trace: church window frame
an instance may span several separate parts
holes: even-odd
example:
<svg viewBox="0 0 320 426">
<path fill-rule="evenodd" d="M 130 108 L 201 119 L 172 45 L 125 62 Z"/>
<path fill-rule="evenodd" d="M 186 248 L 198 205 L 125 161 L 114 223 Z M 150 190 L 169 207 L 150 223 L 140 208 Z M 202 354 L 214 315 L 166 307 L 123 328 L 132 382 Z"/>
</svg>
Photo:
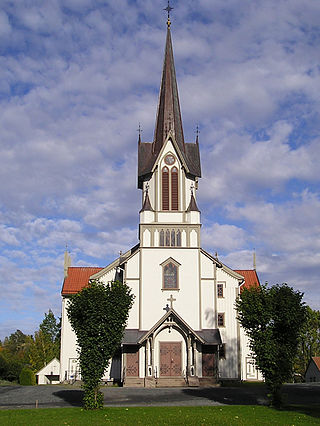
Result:
<svg viewBox="0 0 320 426">
<path fill-rule="evenodd" d="M 179 172 L 177 167 L 173 166 L 171 169 L 170 174 L 170 200 L 171 204 L 170 206 L 172 211 L 179 211 Z"/>
<path fill-rule="evenodd" d="M 181 247 L 181 231 L 179 228 L 176 233 L 176 247 Z"/>
<path fill-rule="evenodd" d="M 172 229 L 171 232 L 171 247 L 175 247 L 176 245 L 176 234 L 174 229 Z"/>
<path fill-rule="evenodd" d="M 161 206 L 163 211 L 170 211 L 170 175 L 169 168 L 166 166 L 162 168 L 161 179 L 161 187 L 162 185 L 161 192 L 162 197 L 161 202 Z"/>
<path fill-rule="evenodd" d="M 161 210 L 166 212 L 173 211 L 179 211 L 180 205 L 180 183 L 179 166 L 176 157 L 173 153 L 170 152 L 165 155 L 164 161 L 164 165 L 161 170 Z M 171 165 L 166 159 L 171 158 L 174 160 Z"/>
<path fill-rule="evenodd" d="M 162 263 L 161 262 L 162 270 L 162 290 L 165 291 L 178 291 L 180 290 L 179 283 L 179 269 L 181 265 L 181 264 L 172 258 L 171 257 Z M 174 281 L 173 285 L 171 285 L 170 281 L 173 277 Z M 169 269 L 170 267 L 171 271 Z M 169 275 L 170 273 L 171 277 Z M 166 276 L 167 273 L 167 278 Z"/>
<path fill-rule="evenodd" d="M 165 246 L 164 241 L 164 231 L 165 230 L 161 229 L 159 237 L 159 246 L 163 247 Z"/>
<path fill-rule="evenodd" d="M 165 245 L 166 247 L 170 247 L 171 245 L 171 239 L 170 230 L 168 229 L 166 229 L 165 236 Z"/>
<path fill-rule="evenodd" d="M 225 313 L 221 313 L 221 312 L 217 314 L 217 323 L 218 327 L 225 327 Z"/>
<path fill-rule="evenodd" d="M 218 282 L 217 285 L 217 297 L 220 298 L 224 298 L 224 283 Z"/>
</svg>

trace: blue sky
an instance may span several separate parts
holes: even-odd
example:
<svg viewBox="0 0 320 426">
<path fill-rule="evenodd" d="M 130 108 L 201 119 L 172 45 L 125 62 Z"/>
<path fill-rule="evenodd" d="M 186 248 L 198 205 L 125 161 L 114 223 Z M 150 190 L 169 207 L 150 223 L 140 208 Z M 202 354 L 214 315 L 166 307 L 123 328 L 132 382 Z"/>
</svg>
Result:
<svg viewBox="0 0 320 426">
<path fill-rule="evenodd" d="M 60 294 L 63 277 L 63 255 L 67 242 L 74 266 L 89 265 L 105 266 L 123 251 L 136 244 L 141 195 L 137 187 L 137 127 L 141 123 L 143 141 L 152 141 L 166 32 L 166 1 L 162 0 L 56 0 L 2 0 L 0 14 L 0 224 L 0 339 L 19 328 L 27 333 L 33 333 L 49 308 L 60 315 Z M 173 0 L 172 27 L 175 61 L 186 141 L 194 141 L 196 124 L 200 127 L 200 141 L 203 177 L 199 184 L 198 204 L 202 212 L 202 246 L 234 269 L 252 268 L 252 251 L 256 249 L 258 270 L 261 281 L 272 284 L 285 282 L 305 293 L 305 301 L 316 310 L 320 308 L 319 276 L 320 268 L 320 206 L 319 183 L 320 144 L 319 137 L 320 89 L 320 2 L 316 0 L 241 0 Z"/>
</svg>

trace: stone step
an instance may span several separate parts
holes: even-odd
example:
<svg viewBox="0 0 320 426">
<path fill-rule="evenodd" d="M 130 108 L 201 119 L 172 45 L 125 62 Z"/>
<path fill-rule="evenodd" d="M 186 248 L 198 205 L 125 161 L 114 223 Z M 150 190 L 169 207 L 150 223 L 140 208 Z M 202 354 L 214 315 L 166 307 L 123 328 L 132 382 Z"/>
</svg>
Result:
<svg viewBox="0 0 320 426">
<path fill-rule="evenodd" d="M 124 380 L 123 385 L 123 387 L 144 387 L 145 385 L 145 379 L 143 378 L 128 377 Z"/>
<path fill-rule="evenodd" d="M 221 386 L 217 382 L 216 378 L 212 377 L 205 377 L 203 378 L 199 378 L 199 385 L 202 387 L 209 387 L 213 386 L 216 387 Z"/>
<path fill-rule="evenodd" d="M 188 378 L 188 386 L 191 387 L 198 387 L 200 386 L 199 379 L 199 378 L 195 376 L 191 376 L 189 377 Z"/>
<path fill-rule="evenodd" d="M 184 387 L 188 386 L 185 379 L 182 377 L 170 377 L 166 378 L 158 378 L 156 382 L 156 387 Z"/>
</svg>

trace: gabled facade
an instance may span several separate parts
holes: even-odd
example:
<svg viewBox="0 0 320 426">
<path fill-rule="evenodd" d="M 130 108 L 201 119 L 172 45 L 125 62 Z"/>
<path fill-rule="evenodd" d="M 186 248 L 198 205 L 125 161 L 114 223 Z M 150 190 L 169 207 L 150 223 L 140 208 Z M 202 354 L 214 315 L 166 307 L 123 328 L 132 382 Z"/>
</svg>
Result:
<svg viewBox="0 0 320 426">
<path fill-rule="evenodd" d="M 135 296 L 121 348 L 106 373 L 106 380 L 120 381 L 127 386 L 196 385 L 216 383 L 220 379 L 261 379 L 248 353 L 246 338 L 237 321 L 234 304 L 242 285 L 259 285 L 259 281 L 255 270 L 248 271 L 232 270 L 201 248 L 201 220 L 196 198 L 201 170 L 198 137 L 194 143 L 186 143 L 184 139 L 172 47 L 170 25 L 168 20 L 165 54 L 153 143 L 138 142 L 138 188 L 142 190 L 139 230 L 139 244 L 121 256 L 105 268 L 76 268 L 66 267 L 66 275 L 62 291 L 62 320 L 61 381 L 78 374 L 76 346 L 76 338 L 66 317 L 66 305 L 70 294 L 75 293 L 88 283 L 88 279 L 98 279 L 105 283 L 118 279 L 124 280 L 131 288 Z M 70 262 L 67 256 L 66 265 Z"/>
<path fill-rule="evenodd" d="M 308 365 L 305 375 L 305 382 L 320 382 L 320 357 L 312 357 Z"/>
</svg>

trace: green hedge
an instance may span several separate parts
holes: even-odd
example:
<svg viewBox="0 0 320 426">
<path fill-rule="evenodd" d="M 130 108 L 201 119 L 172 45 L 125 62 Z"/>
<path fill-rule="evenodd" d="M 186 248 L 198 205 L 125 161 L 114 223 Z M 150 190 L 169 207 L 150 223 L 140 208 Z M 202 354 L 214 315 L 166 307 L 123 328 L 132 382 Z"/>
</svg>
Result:
<svg viewBox="0 0 320 426">
<path fill-rule="evenodd" d="M 26 386 L 30 385 L 34 385 L 36 384 L 36 380 L 34 372 L 29 368 L 25 368 L 27 367 L 23 368 L 19 376 L 19 383 L 22 385 Z"/>
</svg>

